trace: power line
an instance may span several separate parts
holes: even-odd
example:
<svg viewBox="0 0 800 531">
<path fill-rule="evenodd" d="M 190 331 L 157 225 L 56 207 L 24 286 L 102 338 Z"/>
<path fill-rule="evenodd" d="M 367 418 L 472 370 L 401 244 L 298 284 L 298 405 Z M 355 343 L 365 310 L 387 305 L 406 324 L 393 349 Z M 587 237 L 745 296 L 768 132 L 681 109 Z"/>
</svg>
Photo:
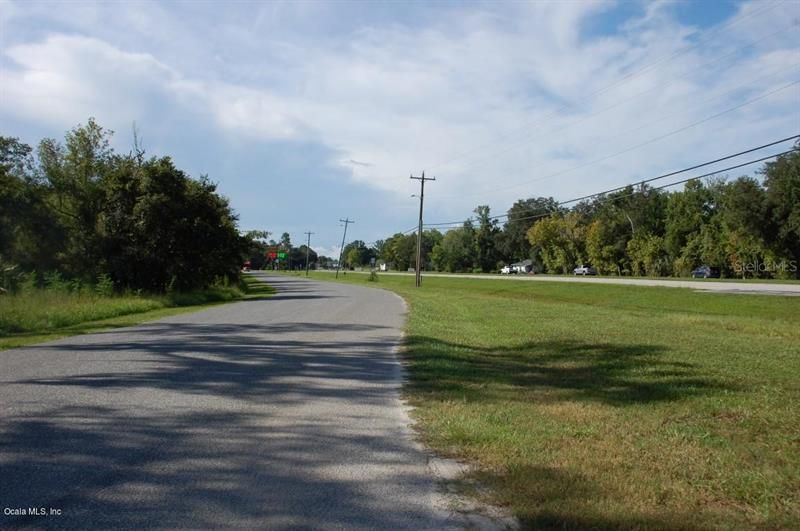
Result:
<svg viewBox="0 0 800 531">
<path fill-rule="evenodd" d="M 724 24 L 713 29 L 702 39 L 671 54 L 665 55 L 618 79 L 609 85 L 584 95 L 583 100 L 603 93 L 618 85 L 625 83 L 638 77 L 659 63 L 674 59 L 710 41 L 712 37 L 724 29 L 732 27 L 749 18 L 759 15 L 776 7 L 781 3 L 776 1 L 750 13 L 745 14 L 731 20 Z M 429 169 L 433 168 L 437 169 L 464 158 L 486 147 L 498 144 L 498 142 L 488 142 L 438 163 L 427 165 Z M 515 130 L 515 132 L 522 132 L 534 124 L 538 124 L 545 119 L 553 116 L 562 111 L 574 106 L 569 104 L 565 104 Z"/>
<path fill-rule="evenodd" d="M 505 187 L 496 187 L 491 190 L 495 192 L 508 190 L 557 177 L 594 164 L 605 161 L 673 136 L 677 134 L 708 122 L 742 108 L 757 102 L 800 83 L 800 79 L 792 82 L 762 94 L 756 97 L 722 111 L 685 125 L 624 149 L 611 154 L 600 157 L 572 167 L 537 178 L 519 182 Z M 629 131 L 630 133 L 642 127 Z"/>
<path fill-rule="evenodd" d="M 800 139 L 800 134 L 731 155 L 683 169 L 647 179 L 584 196 L 556 203 L 556 208 L 600 196 L 637 186 L 689 171 L 755 151 L 794 139 Z M 688 182 L 709 177 L 789 154 L 800 150 L 800 148 L 793 148 L 779 153 L 769 155 L 696 176 L 651 188 L 651 190 L 660 190 Z M 545 213 L 515 218 L 511 218 L 506 214 L 490 217 L 489 220 L 498 220 L 502 218 L 509 218 L 506 222 L 536 219 L 553 215 L 557 211 L 550 211 Z M 436 228 L 455 228 L 474 219 L 470 217 L 463 220 L 456 221 L 424 224 L 423 227 Z M 633 196 L 636 192 L 600 199 L 601 203 L 613 201 Z M 400 233 L 405 234 L 419 230 L 416 226 Z"/>
<path fill-rule="evenodd" d="M 490 162 L 500 155 L 519 148 L 542 136 L 546 133 L 551 134 L 569 129 L 594 118 L 606 112 L 619 107 L 653 91 L 662 90 L 679 80 L 688 78 L 693 72 L 701 70 L 707 70 L 710 65 L 737 54 L 769 38 L 794 28 L 794 24 L 771 33 L 704 64 L 690 69 L 679 76 L 673 77 L 666 83 L 654 86 L 622 100 L 592 112 L 580 118 L 555 129 L 540 130 L 536 134 L 528 135 L 506 145 L 499 149 L 488 151 L 486 155 L 478 157 L 468 166 L 472 168 Z M 712 101 L 735 91 L 741 87 L 753 83 L 753 78 L 748 80 L 731 90 L 713 97 L 705 101 Z M 777 73 L 785 72 L 785 67 L 781 67 L 770 74 L 759 79 L 770 77 Z M 642 128 L 664 118 L 643 124 Z M 737 63 L 732 63 L 729 68 Z M 628 132 L 636 131 L 636 128 Z"/>
<path fill-rule="evenodd" d="M 661 189 L 691 181 L 708 177 L 747 166 L 798 151 L 797 147 L 786 151 L 752 160 L 679 181 L 658 187 L 652 188 L 655 190 Z M 642 184 L 695 169 L 709 164 L 704 164 L 693 167 L 634 183 L 569 200 L 557 202 L 555 206 L 559 207 L 600 196 L 617 191 L 622 190 L 630 186 L 634 186 Z M 511 218 L 506 214 L 504 215 L 494 216 L 488 219 L 498 220 L 504 217 L 509 217 L 508 221 L 520 221 L 538 218 L 548 216 L 553 214 L 553 212 L 516 218 Z M 464 220 L 443 223 L 427 224 L 424 226 L 433 227 L 453 228 L 468 221 L 472 221 L 471 217 Z M 632 195 L 616 196 L 614 200 Z M 755 150 L 749 150 L 741 154 L 750 152 Z M 774 145 L 780 142 L 776 142 L 769 145 Z M 791 138 L 799 138 L 799 135 Z"/>
<path fill-rule="evenodd" d="M 639 181 L 634 184 L 640 185 L 676 175 L 704 167 L 734 158 L 779 144 L 784 143 L 791 140 L 800 139 L 800 134 L 792 136 L 756 147 L 710 161 L 706 162 L 682 169 Z M 625 185 L 604 192 L 609 193 L 623 189 L 630 185 Z M 592 197 L 597 194 L 591 194 L 574 200 L 575 202 Z M 497 216 L 497 218 L 508 217 L 508 214 Z"/>
</svg>

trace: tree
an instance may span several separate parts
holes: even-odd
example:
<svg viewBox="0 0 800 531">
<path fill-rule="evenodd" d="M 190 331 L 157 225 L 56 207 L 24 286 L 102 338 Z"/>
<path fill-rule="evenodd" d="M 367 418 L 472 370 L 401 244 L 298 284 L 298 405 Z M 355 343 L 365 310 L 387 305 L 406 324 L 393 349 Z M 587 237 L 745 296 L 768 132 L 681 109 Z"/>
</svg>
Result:
<svg viewBox="0 0 800 531">
<path fill-rule="evenodd" d="M 110 147 L 110 138 L 114 132 L 102 128 L 91 117 L 86 125 L 79 125 L 66 133 L 64 146 L 51 139 L 45 139 L 40 143 L 38 152 L 43 174 L 47 182 L 46 203 L 53 210 L 57 221 L 63 228 L 64 239 L 60 251 L 60 269 L 70 276 L 93 280 L 99 272 L 100 257 L 99 242 L 96 231 L 96 226 L 104 198 L 103 178 L 118 161 Z"/>
<path fill-rule="evenodd" d="M 32 148 L 16 139 L 0 136 L 0 254 L 6 261 L 15 264 L 28 271 L 39 268 L 46 269 L 54 269 L 57 257 L 64 239 L 64 235 L 52 211 L 45 203 L 46 193 L 34 160 Z"/>
<path fill-rule="evenodd" d="M 531 245 L 539 251 L 542 261 L 549 272 L 559 272 L 565 274 L 577 264 L 584 261 L 585 253 L 585 227 L 581 226 L 579 216 L 573 212 L 563 216 L 557 215 L 544 219 L 529 229 L 528 236 Z"/>
<path fill-rule="evenodd" d="M 699 253 L 697 242 L 690 246 L 690 241 L 698 237 L 702 226 L 709 222 L 713 212 L 712 193 L 698 180 L 687 182 L 683 191 L 675 192 L 670 195 L 666 205 L 665 242 L 666 250 L 673 260 L 675 272 L 681 275 L 688 275 L 692 268 L 700 264 L 695 263 L 697 253 Z"/>
<path fill-rule="evenodd" d="M 586 243 L 587 255 L 590 262 L 598 271 L 601 274 L 611 274 L 622 275 L 622 265 L 624 258 L 616 244 L 613 232 L 605 221 L 598 219 L 591 223 L 588 227 L 586 233 Z"/>
<path fill-rule="evenodd" d="M 474 268 L 475 250 L 475 240 L 474 236 L 475 232 L 471 222 L 466 222 L 462 227 L 449 230 L 443 237 L 434 247 L 431 254 L 432 261 L 437 270 L 451 272 L 459 272 L 470 271 Z"/>
<path fill-rule="evenodd" d="M 784 273 L 791 274 L 796 278 L 800 278 L 800 269 L 797 264 L 800 260 L 800 151 L 796 150 L 791 153 L 777 158 L 774 162 L 768 162 L 763 170 L 766 201 L 766 217 L 769 222 L 768 229 L 768 242 L 775 252 L 777 258 L 788 263 L 782 269 Z M 800 149 L 800 143 L 795 146 Z"/>
<path fill-rule="evenodd" d="M 533 225 L 547 214 L 559 211 L 558 204 L 553 198 L 538 197 L 536 198 L 521 199 L 515 202 L 507 212 L 507 221 L 503 228 L 502 237 L 498 238 L 498 249 L 502 258 L 511 262 L 532 258 L 531 245 L 526 234 Z"/>
<path fill-rule="evenodd" d="M 364 242 L 360 240 L 355 240 L 345 246 L 342 254 L 344 262 L 350 266 L 355 267 L 361 267 L 370 264 L 371 259 L 375 257 L 374 252 L 371 248 L 368 248 Z"/>
<path fill-rule="evenodd" d="M 378 257 L 392 267 L 398 270 L 404 271 L 415 264 L 416 256 L 416 234 L 406 235 L 402 233 L 396 233 L 391 237 L 386 239 Z"/>
<path fill-rule="evenodd" d="M 667 258 L 664 247 L 664 241 L 663 237 L 652 234 L 640 232 L 632 239 L 627 243 L 627 251 L 630 259 L 633 275 L 656 276 L 664 274 L 667 270 Z"/>
<path fill-rule="evenodd" d="M 281 236 L 280 243 L 280 247 L 285 250 L 290 250 L 292 246 L 290 236 L 288 232 L 284 232 Z"/>
<path fill-rule="evenodd" d="M 245 233 L 244 238 L 247 240 L 248 250 L 243 260 L 249 260 L 252 269 L 259 270 L 264 268 L 266 261 L 266 255 L 268 244 L 268 239 L 272 232 L 257 230 L 252 230 Z"/>
<path fill-rule="evenodd" d="M 142 150 L 126 156 L 116 155 L 110 147 L 111 132 L 90 119 L 86 125 L 79 125 L 66 133 L 64 145 L 53 139 L 43 139 L 37 148 L 38 166 L 31 148 L 14 139 L 0 138 L 0 253 L 7 254 L 26 269 L 57 270 L 67 278 L 94 281 L 100 273 L 110 275 L 118 287 L 161 292 L 170 289 L 191 289 L 206 286 L 223 277 L 235 279 L 253 240 L 239 235 L 236 218 L 227 200 L 216 193 L 216 185 L 204 177 L 192 179 L 174 165 L 169 157 L 145 159 Z"/>
<path fill-rule="evenodd" d="M 477 216 L 479 225 L 475 237 L 475 248 L 477 252 L 475 258 L 475 267 L 480 269 L 483 272 L 490 272 L 496 268 L 498 259 L 498 253 L 496 247 L 496 237 L 499 232 L 497 225 L 497 221 L 490 217 L 490 208 L 486 204 L 478 207 L 473 211 Z"/>
<path fill-rule="evenodd" d="M 168 157 L 150 160 L 139 166 L 130 158 L 122 159 L 106 179 L 106 200 L 98 221 L 98 234 L 102 242 L 103 258 L 101 265 L 121 287 L 141 288 L 158 292 L 169 289 L 186 290 L 207 286 L 219 277 L 236 278 L 249 245 L 248 239 L 239 235 L 234 217 L 227 200 L 216 194 L 216 185 L 204 177 L 196 181 L 175 167 Z"/>
</svg>

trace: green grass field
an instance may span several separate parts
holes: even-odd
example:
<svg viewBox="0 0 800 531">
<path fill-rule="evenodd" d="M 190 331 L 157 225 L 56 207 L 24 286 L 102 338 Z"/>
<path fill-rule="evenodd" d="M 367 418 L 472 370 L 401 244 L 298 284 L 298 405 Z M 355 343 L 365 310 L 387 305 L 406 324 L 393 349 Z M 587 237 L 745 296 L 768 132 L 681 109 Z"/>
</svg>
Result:
<svg viewBox="0 0 800 531">
<path fill-rule="evenodd" d="M 267 296 L 274 292 L 272 288 L 250 276 L 244 276 L 242 287 L 219 287 L 187 293 L 178 293 L 167 296 L 122 296 L 104 297 L 93 294 L 78 294 L 56 291 L 40 290 L 12 296 L 0 296 L 0 350 L 28 345 L 57 338 L 135 324 L 176 314 L 200 310 L 209 306 L 229 301 Z"/>
<path fill-rule="evenodd" d="M 490 487 L 489 501 L 509 507 L 529 529 L 800 529 L 800 298 L 702 293 L 684 289 L 534 282 L 497 282 L 452 278 L 428 278 L 418 290 L 409 277 L 379 276 L 378 282 L 367 282 L 367 276 L 349 274 L 344 281 L 393 290 L 408 300 L 407 358 L 411 379 L 406 391 L 423 440 L 439 453 L 464 459 L 476 465 L 473 478 Z M 316 279 L 331 280 L 333 276 L 318 272 Z"/>
</svg>

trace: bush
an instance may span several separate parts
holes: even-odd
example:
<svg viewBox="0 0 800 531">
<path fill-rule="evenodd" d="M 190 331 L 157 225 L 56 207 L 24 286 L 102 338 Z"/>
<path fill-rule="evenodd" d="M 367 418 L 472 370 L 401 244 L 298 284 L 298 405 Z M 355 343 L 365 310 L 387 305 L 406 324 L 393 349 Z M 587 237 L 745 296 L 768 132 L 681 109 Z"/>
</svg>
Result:
<svg viewBox="0 0 800 531">
<path fill-rule="evenodd" d="M 56 271 L 53 271 L 44 273 L 44 284 L 46 289 L 50 291 L 57 292 L 69 292 L 69 287 L 68 283 L 64 280 L 60 272 Z"/>
<path fill-rule="evenodd" d="M 114 293 L 114 284 L 111 278 L 108 274 L 104 273 L 98 276 L 96 286 L 95 284 L 94 290 L 96 294 L 102 297 L 111 297 Z"/>
</svg>

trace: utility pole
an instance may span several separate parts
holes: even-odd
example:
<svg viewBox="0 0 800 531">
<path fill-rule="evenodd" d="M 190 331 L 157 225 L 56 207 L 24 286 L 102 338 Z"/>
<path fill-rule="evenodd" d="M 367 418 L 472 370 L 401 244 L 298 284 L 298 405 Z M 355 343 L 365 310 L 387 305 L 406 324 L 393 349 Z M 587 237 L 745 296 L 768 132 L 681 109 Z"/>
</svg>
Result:
<svg viewBox="0 0 800 531">
<path fill-rule="evenodd" d="M 344 220 L 338 220 L 344 224 L 344 230 L 342 242 L 340 252 L 339 260 L 337 264 L 336 279 L 338 277 L 339 270 L 341 266 L 344 244 L 346 237 L 347 228 L 349 223 L 354 223 L 356 222 L 347 218 Z"/>
<path fill-rule="evenodd" d="M 309 262 L 310 242 L 310 238 L 312 234 L 315 234 L 312 232 L 304 232 L 307 236 L 307 242 L 306 263 L 306 275 L 308 278 L 309 272 Z"/>
<path fill-rule="evenodd" d="M 426 178 L 423 170 L 421 177 L 410 176 L 411 179 L 420 180 L 421 186 L 419 198 L 420 200 L 419 221 L 417 243 L 416 270 L 416 276 L 415 283 L 416 287 L 420 287 L 421 283 L 421 245 L 422 241 L 423 219 L 424 186 L 425 180 L 435 181 L 435 177 L 430 178 Z"/>
</svg>

